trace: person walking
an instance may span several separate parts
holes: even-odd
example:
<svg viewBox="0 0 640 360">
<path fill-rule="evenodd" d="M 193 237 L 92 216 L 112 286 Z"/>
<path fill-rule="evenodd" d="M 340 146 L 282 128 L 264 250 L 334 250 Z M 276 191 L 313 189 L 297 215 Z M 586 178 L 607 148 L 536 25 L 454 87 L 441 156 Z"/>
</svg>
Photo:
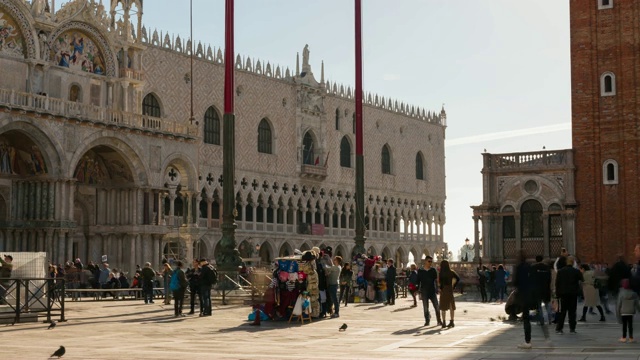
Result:
<svg viewBox="0 0 640 360">
<path fill-rule="evenodd" d="M 640 310 L 640 307 L 638 295 L 631 289 L 631 285 L 629 279 L 623 279 L 621 282 L 622 287 L 621 287 L 618 298 L 616 307 L 619 321 L 622 325 L 623 335 L 619 342 L 635 342 L 633 335 L 633 318 L 637 310 Z M 627 336 L 627 330 L 628 332 L 628 339 Z"/>
<path fill-rule="evenodd" d="M 202 309 L 202 297 L 201 297 L 199 288 L 200 268 L 199 263 L 197 259 L 194 259 L 192 263 L 193 267 L 187 270 L 186 275 L 187 279 L 189 283 L 190 295 L 190 310 L 189 315 L 193 315 L 195 312 L 195 303 L 196 295 L 198 296 L 199 304 L 199 309 Z"/>
<path fill-rule="evenodd" d="M 439 326 L 443 325 L 440 315 L 440 309 L 436 292 L 436 288 L 438 281 L 438 273 L 436 269 L 432 267 L 433 258 L 429 256 L 427 256 L 424 261 L 423 267 L 417 271 L 417 291 L 420 291 L 422 302 L 425 321 L 424 326 L 430 326 L 429 300 L 433 305 L 437 320 L 437 325 Z"/>
<path fill-rule="evenodd" d="M 478 276 L 478 280 L 479 288 L 481 296 L 481 302 L 484 303 L 488 301 L 487 297 L 486 286 L 487 282 L 486 271 L 487 270 L 486 266 L 482 266 L 478 265 L 476 272 Z"/>
<path fill-rule="evenodd" d="M 170 288 L 173 294 L 174 302 L 174 317 L 186 316 L 182 312 L 183 308 L 183 304 L 185 292 L 188 285 L 185 273 L 182 269 L 183 265 L 182 261 L 175 262 L 176 268 L 171 275 Z"/>
<path fill-rule="evenodd" d="M 538 321 L 541 326 L 545 326 L 551 322 L 551 289 L 552 275 L 550 266 L 544 263 L 542 255 L 536 255 L 536 263 L 531 266 L 530 275 L 533 287 L 532 296 L 535 303 L 538 316 Z"/>
<path fill-rule="evenodd" d="M 350 263 L 346 262 L 342 268 L 339 279 L 340 283 L 340 303 L 344 297 L 344 306 L 347 307 L 349 300 L 351 288 L 353 273 Z"/>
<path fill-rule="evenodd" d="M 560 314 L 557 320 L 556 327 L 556 334 L 563 334 L 563 328 L 565 319 L 568 312 L 570 333 L 576 333 L 576 318 L 577 298 L 580 292 L 580 282 L 584 280 L 581 272 L 573 267 L 574 261 L 574 257 L 570 256 L 566 260 L 566 265 L 557 271 L 555 283 L 556 294 L 560 301 Z"/>
<path fill-rule="evenodd" d="M 416 297 L 418 290 L 418 272 L 417 268 L 415 264 L 411 264 L 410 267 L 408 278 L 409 283 L 408 285 L 409 291 L 413 299 L 413 305 L 410 306 L 412 307 L 417 307 L 417 301 Z M 437 314 L 437 309 L 436 312 Z"/>
<path fill-rule="evenodd" d="M 171 302 L 171 292 L 169 287 L 171 276 L 172 272 L 173 274 L 173 268 L 172 270 L 170 263 L 165 260 L 164 259 L 162 274 L 163 278 L 164 290 L 164 304 L 168 306 Z"/>
<path fill-rule="evenodd" d="M 395 305 L 395 286 L 397 274 L 393 259 L 387 259 L 387 270 L 385 275 L 385 279 L 387 286 L 387 300 L 386 304 L 391 305 Z"/>
<path fill-rule="evenodd" d="M 501 263 L 495 272 L 495 285 L 497 294 L 496 298 L 501 305 L 505 297 L 507 289 L 506 279 L 507 275 L 504 267 Z"/>
<path fill-rule="evenodd" d="M 587 311 L 589 307 L 597 307 L 600 314 L 600 320 L 598 321 L 604 322 L 605 318 L 602 306 L 600 304 L 600 300 L 599 296 L 598 291 L 595 287 L 595 278 L 594 271 L 587 264 L 583 264 L 580 266 L 580 270 L 583 276 L 582 293 L 583 293 L 584 301 L 582 312 L 582 317 L 577 321 L 582 322 L 586 322 L 586 317 Z"/>
<path fill-rule="evenodd" d="M 523 349 L 531 349 L 531 338 L 530 309 L 532 308 L 534 296 L 533 295 L 533 287 L 531 275 L 532 274 L 531 267 L 526 261 L 526 254 L 521 249 L 519 257 L 519 262 L 515 270 L 514 279 L 514 286 L 516 289 L 516 302 L 522 311 L 522 317 L 524 329 L 525 342 L 517 346 Z"/>
<path fill-rule="evenodd" d="M 440 307 L 442 318 L 442 328 L 454 328 L 454 313 L 456 309 L 453 292 L 456 285 L 460 280 L 460 279 L 456 272 L 450 269 L 449 261 L 443 259 L 440 264 L 439 282 L 440 290 Z M 451 319 L 448 325 L 445 325 L 446 321 L 446 311 L 450 311 L 450 315 Z"/>
</svg>

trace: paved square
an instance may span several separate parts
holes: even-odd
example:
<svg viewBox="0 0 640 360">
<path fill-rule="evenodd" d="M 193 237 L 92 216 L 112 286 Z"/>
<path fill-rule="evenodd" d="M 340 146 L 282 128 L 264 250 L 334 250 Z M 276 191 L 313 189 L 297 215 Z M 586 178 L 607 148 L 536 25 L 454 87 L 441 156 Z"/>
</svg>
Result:
<svg viewBox="0 0 640 360">
<path fill-rule="evenodd" d="M 68 349 L 64 359 L 163 359 L 192 357 L 196 358 L 247 359 L 375 359 L 379 358 L 420 359 L 435 357 L 445 359 L 639 359 L 640 344 L 619 344 L 620 328 L 613 316 L 609 316 L 606 323 L 599 323 L 596 316 L 591 316 L 586 323 L 578 323 L 577 335 L 555 335 L 552 330 L 550 341 L 545 341 L 540 326 L 533 325 L 533 350 L 519 350 L 516 345 L 523 341 L 522 324 L 505 323 L 497 319 L 505 314 L 502 305 L 458 301 L 455 328 L 442 330 L 435 326 L 423 327 L 422 307 L 410 308 L 410 300 L 400 298 L 394 307 L 375 304 L 353 304 L 341 309 L 341 318 L 315 321 L 304 325 L 282 322 L 263 322 L 260 327 L 249 326 L 246 320 L 250 309 L 245 306 L 214 306 L 214 316 L 202 318 L 197 317 L 173 318 L 173 307 L 160 304 L 145 305 L 140 301 L 67 302 L 68 322 L 59 324 L 54 330 L 47 330 L 48 324 L 31 323 L 0 327 L 3 355 L 13 359 L 44 359 L 63 344 Z M 338 327 L 344 323 L 348 324 L 347 332 L 339 332 Z"/>
</svg>

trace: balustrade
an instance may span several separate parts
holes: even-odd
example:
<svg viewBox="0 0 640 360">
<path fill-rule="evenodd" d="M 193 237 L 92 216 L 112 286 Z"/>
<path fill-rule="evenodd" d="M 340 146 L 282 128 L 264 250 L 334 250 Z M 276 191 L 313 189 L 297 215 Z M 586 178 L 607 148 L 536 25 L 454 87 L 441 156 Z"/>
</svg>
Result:
<svg viewBox="0 0 640 360">
<path fill-rule="evenodd" d="M 46 96 L 5 89 L 0 89 L 0 106 L 38 112 L 52 115 L 78 119 L 91 122 L 117 126 L 171 134 L 180 136 L 191 137 L 197 134 L 197 128 L 188 124 L 182 124 L 178 122 L 156 117 L 113 110 L 98 106 L 76 102 L 67 101 Z"/>
</svg>

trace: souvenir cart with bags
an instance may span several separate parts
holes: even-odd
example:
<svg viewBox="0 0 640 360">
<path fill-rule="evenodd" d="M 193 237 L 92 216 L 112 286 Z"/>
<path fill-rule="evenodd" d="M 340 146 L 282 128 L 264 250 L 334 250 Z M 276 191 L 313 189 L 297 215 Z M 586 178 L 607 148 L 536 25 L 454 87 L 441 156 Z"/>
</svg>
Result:
<svg viewBox="0 0 640 360">
<path fill-rule="evenodd" d="M 320 306 L 317 300 L 319 296 L 318 283 L 318 277 L 316 272 L 315 259 L 315 255 L 310 252 L 306 252 L 301 255 L 296 256 L 276 258 L 277 268 L 274 273 L 274 278 L 277 283 L 276 290 L 276 300 L 277 304 L 276 313 L 279 318 L 290 319 L 293 313 L 302 317 L 319 317 Z M 295 313 L 294 310 L 298 301 L 304 307 L 302 312 Z M 307 294 L 303 294 L 306 290 Z"/>
</svg>

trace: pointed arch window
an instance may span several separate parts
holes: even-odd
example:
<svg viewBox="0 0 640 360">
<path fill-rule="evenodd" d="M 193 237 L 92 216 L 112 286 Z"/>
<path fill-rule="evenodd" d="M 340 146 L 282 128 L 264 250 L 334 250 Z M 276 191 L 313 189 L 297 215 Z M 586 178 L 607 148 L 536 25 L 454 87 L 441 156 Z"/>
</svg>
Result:
<svg viewBox="0 0 640 360">
<path fill-rule="evenodd" d="M 157 98 L 154 94 L 150 93 L 144 97 L 142 107 L 142 111 L 143 115 L 155 117 L 161 117 L 161 111 L 160 104 Z"/>
<path fill-rule="evenodd" d="M 341 141 L 340 148 L 340 166 L 342 167 L 351 168 L 351 145 L 347 137 L 348 136 L 344 136 Z"/>
<path fill-rule="evenodd" d="M 206 110 L 204 117 L 204 143 L 211 144 L 220 145 L 220 118 L 218 113 L 216 109 L 212 106 Z"/>
<path fill-rule="evenodd" d="M 421 180 L 425 180 L 425 174 L 424 158 L 422 153 L 418 152 L 416 155 L 416 161 L 415 159 L 416 167 L 416 179 Z"/>
<path fill-rule="evenodd" d="M 391 174 L 391 156 L 389 147 L 386 143 L 382 148 L 381 155 L 381 169 L 383 174 Z"/>
<path fill-rule="evenodd" d="M 306 132 L 303 138 L 303 164 L 308 165 L 315 165 L 315 158 L 314 153 L 315 151 L 313 138 L 310 132 Z"/>
<path fill-rule="evenodd" d="M 266 119 L 262 119 L 259 125 L 258 130 L 258 152 L 263 153 L 272 154 L 272 132 L 271 127 L 269 123 Z"/>
</svg>

